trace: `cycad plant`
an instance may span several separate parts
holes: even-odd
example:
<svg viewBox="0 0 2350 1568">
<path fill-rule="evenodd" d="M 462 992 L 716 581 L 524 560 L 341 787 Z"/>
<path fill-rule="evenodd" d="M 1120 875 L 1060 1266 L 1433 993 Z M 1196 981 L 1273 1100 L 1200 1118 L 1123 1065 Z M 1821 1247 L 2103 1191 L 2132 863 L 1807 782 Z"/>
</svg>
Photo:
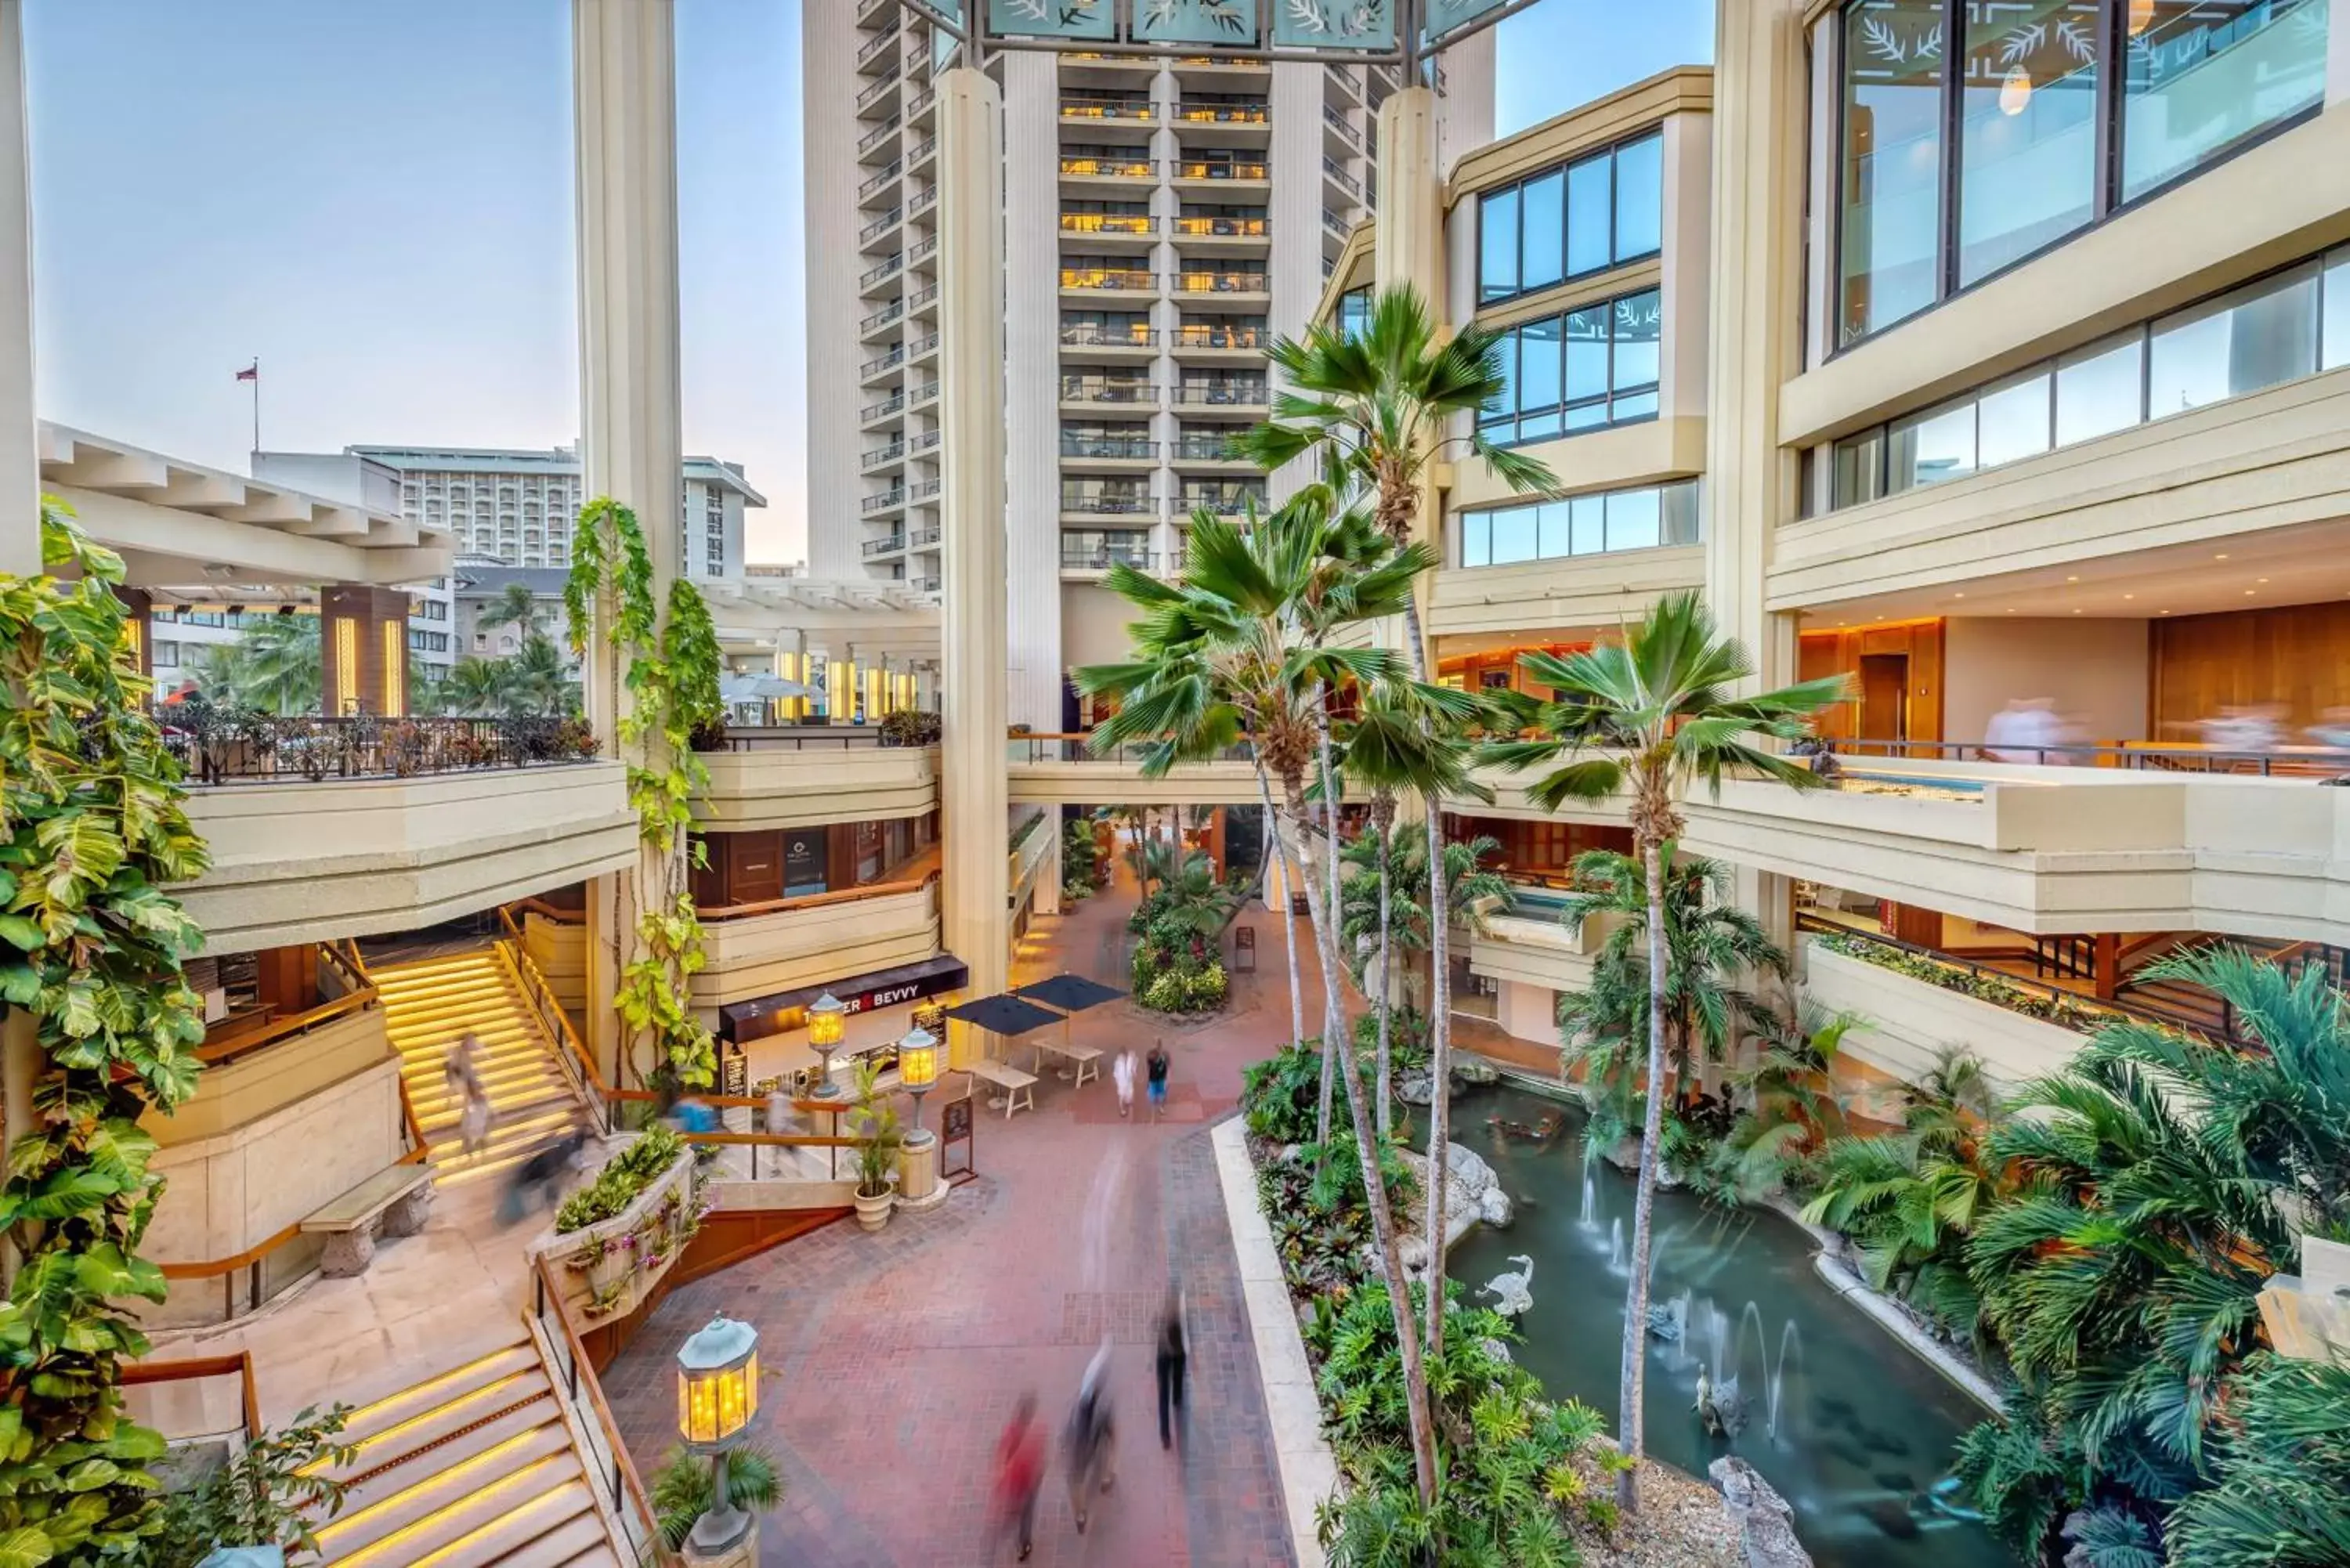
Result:
<svg viewBox="0 0 2350 1568">
<path fill-rule="evenodd" d="M 1619 1386 L 1622 1447 L 1636 1459 L 1642 1452 L 1642 1397 L 1653 1197 L 1659 1148 L 1669 1015 L 1665 862 L 1667 848 L 1683 831 L 1679 805 L 1691 783 L 1701 779 L 1717 790 L 1725 772 L 1746 772 L 1799 789 L 1824 782 L 1803 766 L 1752 742 L 1752 737 L 1793 740 L 1810 732 L 1806 720 L 1846 694 L 1841 676 L 1750 696 L 1733 694 L 1755 673 L 1752 661 L 1736 639 L 1721 636 L 1696 593 L 1667 595 L 1620 640 L 1567 655 L 1530 654 L 1520 660 L 1531 680 L 1555 693 L 1549 701 L 1502 692 L 1514 722 L 1534 738 L 1488 742 L 1482 757 L 1509 769 L 1551 768 L 1528 792 L 1536 805 L 1554 811 L 1569 800 L 1597 801 L 1626 795 L 1635 849 L 1644 871 L 1649 985 L 1645 1111 Z M 1638 1507 L 1636 1467 L 1618 1476 L 1618 1500 L 1627 1511 Z"/>
</svg>

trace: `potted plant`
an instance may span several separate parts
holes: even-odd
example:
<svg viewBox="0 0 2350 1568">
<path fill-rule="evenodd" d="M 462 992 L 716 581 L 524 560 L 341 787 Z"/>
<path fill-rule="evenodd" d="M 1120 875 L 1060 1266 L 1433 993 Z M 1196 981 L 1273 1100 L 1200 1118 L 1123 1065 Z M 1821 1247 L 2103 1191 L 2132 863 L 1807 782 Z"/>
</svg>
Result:
<svg viewBox="0 0 2350 1568">
<path fill-rule="evenodd" d="M 858 1062 L 853 1073 L 854 1104 L 846 1119 L 850 1136 L 856 1139 L 858 1180 L 854 1201 L 860 1227 L 876 1231 L 888 1221 L 893 1200 L 893 1179 L 903 1138 L 896 1108 L 879 1092 L 879 1067 L 869 1060 Z"/>
</svg>

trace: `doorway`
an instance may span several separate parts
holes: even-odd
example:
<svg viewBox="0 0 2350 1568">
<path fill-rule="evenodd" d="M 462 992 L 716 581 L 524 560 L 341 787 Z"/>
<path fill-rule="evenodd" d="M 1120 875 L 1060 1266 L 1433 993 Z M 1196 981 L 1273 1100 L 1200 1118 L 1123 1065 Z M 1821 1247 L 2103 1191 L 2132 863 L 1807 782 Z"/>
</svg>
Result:
<svg viewBox="0 0 2350 1568">
<path fill-rule="evenodd" d="M 1866 654 L 1860 658 L 1861 708 L 1858 738 L 1879 741 L 1905 741 L 1909 739 L 1908 698 L 1908 658 L 1907 654 Z"/>
</svg>

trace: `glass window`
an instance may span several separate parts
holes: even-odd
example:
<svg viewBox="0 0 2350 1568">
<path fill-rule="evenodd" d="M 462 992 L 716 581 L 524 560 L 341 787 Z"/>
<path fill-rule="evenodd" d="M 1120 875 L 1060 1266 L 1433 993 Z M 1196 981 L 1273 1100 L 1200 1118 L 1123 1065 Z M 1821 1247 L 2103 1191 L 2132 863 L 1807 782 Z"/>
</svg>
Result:
<svg viewBox="0 0 2350 1568">
<path fill-rule="evenodd" d="M 1566 400 L 1573 403 L 1606 397 L 1609 388 L 1608 352 L 1610 311 L 1607 306 L 1597 306 L 1569 313 L 1565 318 L 1565 388 Z"/>
<path fill-rule="evenodd" d="M 1941 236 L 1939 188 L 1943 19 L 1941 0 L 1860 0 L 1845 13 L 1841 106 L 1838 340 L 1846 344 L 1919 310 L 1938 298 Z"/>
<path fill-rule="evenodd" d="M 1523 323 L 1515 333 L 1519 343 L 1518 408 L 1527 411 L 1555 409 L 1562 400 L 1561 333 L 1562 318 L 1554 317 Z"/>
<path fill-rule="evenodd" d="M 1655 254 L 1661 249 L 1662 138 L 1660 133 L 1617 149 L 1615 160 L 1614 251 L 1617 261 Z"/>
<path fill-rule="evenodd" d="M 1607 537 L 1609 551 L 1655 547 L 1660 541 L 1661 509 L 1659 492 L 1652 489 L 1612 493 L 1606 497 Z"/>
<path fill-rule="evenodd" d="M 1885 431 L 1880 426 L 1834 443 L 1830 504 L 1833 508 L 1858 504 L 1880 498 L 1884 493 Z"/>
<path fill-rule="evenodd" d="M 1531 290 L 1558 283 L 1563 278 L 1565 232 L 1564 194 L 1564 171 L 1556 170 L 1524 183 L 1521 192 L 1522 259 L 1519 282 L 1521 289 Z"/>
<path fill-rule="evenodd" d="M 2250 392 L 2315 371 L 2317 361 L 2317 265 L 2314 263 L 2155 323 L 2150 336 L 2147 407 L 2149 417 L 2157 418 Z"/>
<path fill-rule="evenodd" d="M 2089 347 L 2058 359 L 2055 379 L 2055 441 L 2059 447 L 2127 428 L 2143 420 L 2143 332 L 2133 330 L 2119 338 Z"/>
<path fill-rule="evenodd" d="M 1527 561 L 1535 558 L 1537 509 L 1521 506 L 1492 514 L 1492 564 L 1498 565 Z"/>
<path fill-rule="evenodd" d="M 1605 154 L 1578 162 L 1567 168 L 1566 270 L 1570 276 L 1607 268 L 1612 261 L 1612 159 Z"/>
<path fill-rule="evenodd" d="M 1699 485 L 1694 480 L 1664 486 L 1661 494 L 1662 530 L 1661 543 L 1668 545 L 1687 545 L 1699 542 L 1701 536 L 1699 514 Z"/>
<path fill-rule="evenodd" d="M 1462 515 L 1461 563 L 1462 566 L 1482 566 L 1491 563 L 1491 513 L 1472 512 Z"/>
<path fill-rule="evenodd" d="M 1888 490 L 1894 493 L 1963 476 L 1976 470 L 1976 408 L 1971 399 L 1895 422 L 1889 428 L 1887 455 Z"/>
<path fill-rule="evenodd" d="M 2328 0 L 2155 0 L 2149 5 L 2133 4 L 2122 88 L 2121 199 L 2127 202 L 2207 162 L 2268 127 L 2317 105 L 2323 97 L 2328 49 Z"/>
<path fill-rule="evenodd" d="M 1513 329 L 1502 334 L 1496 345 L 1497 364 L 1500 373 L 1500 384 L 1492 399 L 1486 404 L 1480 420 L 1481 427 L 1503 431 L 1502 439 L 1510 439 L 1506 433 L 1518 406 L 1517 389 L 1518 333 Z"/>
<path fill-rule="evenodd" d="M 2045 452 L 2051 446 L 2051 376 L 2043 367 L 1986 389 L 1978 400 L 1977 457 L 1979 465 L 1985 468 Z"/>
<path fill-rule="evenodd" d="M 2321 328 L 2321 369 L 2331 369 L 2350 362 L 2350 249 L 2336 251 L 2325 258 L 2322 289 L 2323 315 Z"/>
<path fill-rule="evenodd" d="M 1481 267 L 1480 275 L 1481 298 L 1487 300 L 1507 297 L 1518 292 L 1519 195 L 1514 188 L 1485 196 L 1481 202 L 1480 229 Z"/>
<path fill-rule="evenodd" d="M 2004 0 L 1970 0 L 1966 7 L 1965 57 L 1962 64 L 1958 284 L 1964 287 L 2086 224 L 2095 213 L 2099 0 L 2069 0 L 2052 8 L 2022 10 Z"/>
<path fill-rule="evenodd" d="M 1613 365 L 1610 386 L 1617 392 L 1656 385 L 1659 380 L 1660 307 L 1659 292 L 1649 291 L 1616 300 L 1613 316 Z"/>
<path fill-rule="evenodd" d="M 1606 497 L 1600 493 L 1573 497 L 1569 504 L 1571 511 L 1571 553 L 1577 555 L 1604 553 L 1606 546 L 1605 526 Z"/>
<path fill-rule="evenodd" d="M 1571 507 L 1567 501 L 1543 504 L 1538 509 L 1538 524 L 1537 555 L 1544 558 L 1564 556 L 1573 553 L 1570 535 Z"/>
</svg>

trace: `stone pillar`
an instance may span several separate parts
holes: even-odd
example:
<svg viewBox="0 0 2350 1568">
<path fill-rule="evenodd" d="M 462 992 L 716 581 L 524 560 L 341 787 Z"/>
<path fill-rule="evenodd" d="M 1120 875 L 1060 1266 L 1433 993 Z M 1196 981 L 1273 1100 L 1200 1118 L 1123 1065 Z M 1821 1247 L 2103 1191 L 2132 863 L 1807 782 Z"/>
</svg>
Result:
<svg viewBox="0 0 2350 1568">
<path fill-rule="evenodd" d="M 943 433 L 941 672 L 942 943 L 968 966 L 971 992 L 983 996 L 1003 991 L 1008 976 L 1008 911 L 1004 364 L 1002 105 L 999 88 L 982 71 L 962 66 L 938 78 L 941 422 Z M 950 1064 L 966 1066 L 977 1050 L 967 1025 L 950 1023 Z"/>
<path fill-rule="evenodd" d="M 1374 282 L 1379 294 L 1407 284 L 1419 295 L 1442 337 L 1448 337 L 1443 182 L 1439 152 L 1439 106 L 1433 88 L 1413 87 L 1389 96 L 1378 110 L 1378 219 L 1374 242 Z M 1432 463 L 1429 482 L 1423 487 L 1416 537 L 1441 550 L 1442 528 L 1440 499 Z M 1433 596 L 1434 573 L 1423 574 L 1416 591 L 1424 613 Z M 1399 648 L 1407 639 L 1400 619 L 1382 640 Z M 1432 643 L 1420 650 L 1427 670 L 1433 674 L 1435 657 Z"/>
<path fill-rule="evenodd" d="M 409 596 L 400 589 L 355 585 L 331 585 L 321 589 L 321 711 L 328 716 L 372 715 L 395 717 L 406 715 Z"/>
<path fill-rule="evenodd" d="M 609 496 L 634 511 L 645 538 L 659 606 L 680 570 L 681 459 L 672 0 L 573 0 L 577 242 L 580 342 L 582 455 L 586 498 Z M 648 854 L 634 873 L 595 877 L 588 897 L 588 1042 L 606 1071 L 633 1085 L 650 1063 L 620 1070 L 619 1022 L 612 1003 L 619 970 L 635 945 L 639 887 L 658 887 L 664 868 Z M 615 663 L 590 654 L 586 673 L 588 715 L 598 734 L 618 753 L 617 724 L 628 700 Z"/>
<path fill-rule="evenodd" d="M 42 569 L 38 519 L 39 479 L 34 389 L 31 221 L 22 34 L 22 0 L 0 0 L 0 574 L 30 576 Z"/>
</svg>

